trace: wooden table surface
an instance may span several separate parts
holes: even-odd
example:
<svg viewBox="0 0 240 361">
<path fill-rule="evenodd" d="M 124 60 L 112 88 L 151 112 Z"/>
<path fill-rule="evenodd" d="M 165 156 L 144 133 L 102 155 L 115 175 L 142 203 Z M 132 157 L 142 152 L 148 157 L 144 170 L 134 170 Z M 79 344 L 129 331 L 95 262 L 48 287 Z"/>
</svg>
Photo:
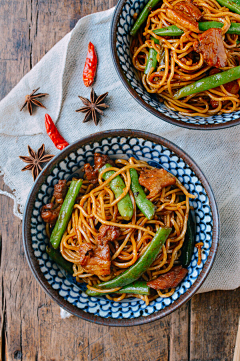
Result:
<svg viewBox="0 0 240 361">
<path fill-rule="evenodd" d="M 96 325 L 77 318 L 61 319 L 59 308 L 43 291 L 34 278 L 27 264 L 23 248 L 21 232 L 21 221 L 13 215 L 13 201 L 6 197 L 0 196 L 0 233 L 2 237 L 0 248 L 0 360 L 47 361 L 100 361 L 104 360 L 141 361 L 232 361 L 237 332 L 238 320 L 240 313 L 240 289 L 226 292 L 220 291 L 197 295 L 180 309 L 163 319 L 149 324 L 128 328 L 116 328 Z M 91 13 L 108 9 L 116 4 L 116 0 L 66 0 L 62 1 L 50 0 L 0 0 L 0 28 L 1 32 L 0 51 L 0 100 L 4 97 L 31 68 L 37 63 L 52 46 L 71 30 L 80 18 Z M 0 188 L 7 190 L 2 178 L 0 178 Z"/>
</svg>

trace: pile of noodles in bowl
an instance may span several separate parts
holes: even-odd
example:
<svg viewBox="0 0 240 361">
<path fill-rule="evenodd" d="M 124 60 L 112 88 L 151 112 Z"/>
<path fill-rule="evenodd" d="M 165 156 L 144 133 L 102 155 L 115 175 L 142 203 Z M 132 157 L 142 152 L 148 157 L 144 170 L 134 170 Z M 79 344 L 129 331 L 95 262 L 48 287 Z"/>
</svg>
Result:
<svg viewBox="0 0 240 361">
<path fill-rule="evenodd" d="M 198 166 L 184 151 L 165 139 L 149 133 L 132 130 L 114 130 L 94 134 L 76 142 L 65 149 L 49 163 L 37 179 L 30 193 L 24 214 L 23 231 L 24 246 L 28 262 L 34 275 L 45 291 L 64 309 L 84 319 L 102 324 L 126 326 L 149 322 L 162 317 L 175 310 L 192 297 L 207 276 L 213 263 L 217 248 L 219 231 L 217 207 L 210 186 Z M 190 235 L 188 228 L 191 214 L 195 224 Z M 189 248 L 191 242 L 192 254 L 188 256 Z M 64 232 L 59 236 L 60 228 Z M 71 204 L 73 193 L 75 198 Z"/>
</svg>

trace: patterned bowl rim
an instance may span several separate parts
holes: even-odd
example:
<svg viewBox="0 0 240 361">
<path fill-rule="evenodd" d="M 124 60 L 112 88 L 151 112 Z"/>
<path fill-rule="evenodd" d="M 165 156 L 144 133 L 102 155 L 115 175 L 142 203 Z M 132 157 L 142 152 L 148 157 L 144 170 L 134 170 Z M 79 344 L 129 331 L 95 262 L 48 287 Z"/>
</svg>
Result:
<svg viewBox="0 0 240 361">
<path fill-rule="evenodd" d="M 24 212 L 22 229 L 24 250 L 30 268 L 34 276 L 47 294 L 61 307 L 72 314 L 81 318 L 101 325 L 114 326 L 130 326 L 148 323 L 164 317 L 177 309 L 189 300 L 196 292 L 203 283 L 211 269 L 217 252 L 220 226 L 219 225 L 219 216 L 217 207 L 213 192 L 206 178 L 193 159 L 189 156 L 180 148 L 168 140 L 164 138 L 154 134 L 137 130 L 110 130 L 89 135 L 77 141 L 70 145 L 53 158 L 42 171 L 36 180 L 29 194 L 26 204 Z M 64 160 L 70 153 L 77 151 L 80 147 L 100 141 L 107 138 L 111 138 L 117 136 L 141 138 L 164 146 L 171 150 L 184 160 L 195 173 L 201 182 L 208 196 L 213 219 L 212 245 L 208 257 L 200 274 L 192 286 L 188 290 L 169 306 L 161 310 L 149 315 L 131 319 L 122 319 L 104 318 L 87 313 L 66 301 L 63 297 L 59 295 L 58 291 L 53 289 L 41 271 L 37 258 L 35 257 L 32 245 L 31 228 L 31 218 L 36 198 L 40 188 L 57 164 Z"/>
<path fill-rule="evenodd" d="M 234 126 L 240 124 L 240 117 L 225 123 L 211 124 L 200 124 L 200 125 L 189 123 L 169 117 L 170 116 L 165 115 L 144 101 L 141 97 L 132 87 L 128 81 L 126 77 L 120 64 L 119 58 L 117 54 L 116 44 L 117 42 L 117 29 L 122 10 L 127 0 L 119 0 L 116 6 L 112 20 L 110 34 L 110 40 L 111 52 L 114 65 L 117 73 L 120 79 L 125 87 L 135 100 L 144 108 L 152 114 L 163 120 L 168 122 L 174 125 L 179 126 L 190 129 L 207 130 L 211 130 L 222 129 Z"/>
</svg>

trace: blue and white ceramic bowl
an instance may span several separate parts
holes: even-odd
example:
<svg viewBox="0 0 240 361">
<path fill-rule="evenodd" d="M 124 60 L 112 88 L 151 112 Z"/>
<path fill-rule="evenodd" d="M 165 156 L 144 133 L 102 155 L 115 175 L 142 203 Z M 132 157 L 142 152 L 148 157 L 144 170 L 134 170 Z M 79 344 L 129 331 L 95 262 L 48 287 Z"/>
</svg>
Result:
<svg viewBox="0 0 240 361">
<path fill-rule="evenodd" d="M 154 115 L 166 121 L 176 125 L 188 128 L 204 130 L 217 129 L 225 128 L 236 125 L 240 123 L 240 111 L 234 112 L 227 114 L 216 115 L 205 118 L 206 117 L 192 117 L 180 115 L 178 112 L 170 110 L 164 104 L 159 102 L 156 95 L 148 93 L 144 87 L 135 70 L 132 63 L 130 52 L 131 37 L 130 32 L 135 21 L 133 17 L 135 13 L 139 14 L 142 10 L 148 1 L 149 0 L 119 0 L 114 13 L 111 28 L 111 40 L 110 38 L 112 57 L 116 70 L 123 84 L 133 97 L 139 103 L 147 110 Z"/>
<path fill-rule="evenodd" d="M 26 256 L 30 267 L 34 275 L 49 296 L 53 299 L 63 308 L 75 315 L 87 320 L 102 324 L 124 326 L 140 324 L 155 320 L 164 316 L 175 310 L 192 297 L 207 276 L 213 263 L 217 249 L 219 229 L 218 211 L 212 191 L 204 175 L 192 159 L 179 148 L 164 138 L 146 132 L 131 130 L 114 130 L 95 134 L 82 139 L 67 147 L 57 156 L 49 162 L 37 179 L 30 193 L 25 210 L 23 225 L 23 239 Z M 188 274 L 184 280 L 176 289 L 173 295 L 167 298 L 160 297 L 153 301 L 147 306 L 142 300 L 133 298 L 119 302 L 113 302 L 104 297 L 88 297 L 84 292 L 85 286 L 76 283 L 71 276 L 66 276 L 61 268 L 51 260 L 46 252 L 47 239 L 45 229 L 45 225 L 40 216 L 41 207 L 50 201 L 53 191 L 54 184 L 60 179 L 68 179 L 87 162 L 92 162 L 95 151 L 107 154 L 111 157 L 128 157 L 132 156 L 146 159 L 150 164 L 162 166 L 177 177 L 192 194 L 196 195 L 196 199 L 191 203 L 195 211 L 197 226 L 196 242 L 201 240 L 204 244 L 202 252 L 202 262 L 198 267 L 197 263 L 198 257 L 196 248 L 188 269 Z"/>
</svg>

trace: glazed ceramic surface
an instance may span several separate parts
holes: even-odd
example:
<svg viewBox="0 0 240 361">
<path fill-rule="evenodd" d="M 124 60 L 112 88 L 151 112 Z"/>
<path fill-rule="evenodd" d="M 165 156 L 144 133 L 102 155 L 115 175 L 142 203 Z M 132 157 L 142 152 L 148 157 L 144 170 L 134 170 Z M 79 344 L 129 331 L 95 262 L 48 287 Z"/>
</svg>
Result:
<svg viewBox="0 0 240 361">
<path fill-rule="evenodd" d="M 25 250 L 29 264 L 34 274 L 47 293 L 63 307 L 69 311 L 83 318 L 100 323 L 114 325 L 128 325 L 147 322 L 166 315 L 188 300 L 199 287 L 209 272 L 216 252 L 218 239 L 218 216 L 216 206 L 212 192 L 204 176 L 194 162 L 181 150 L 163 138 L 138 131 L 119 130 L 99 133 L 79 141 L 68 147 L 50 162 L 40 175 L 34 185 L 29 197 L 24 216 L 23 233 Z M 127 158 L 131 156 L 147 160 L 150 165 L 162 167 L 176 176 L 184 185 L 188 191 L 197 197 L 190 203 L 194 208 L 197 227 L 196 242 L 202 241 L 204 245 L 202 251 L 202 263 L 197 266 L 198 256 L 196 247 L 186 277 L 171 297 L 163 298 L 159 297 L 147 306 L 142 300 L 135 298 L 124 300 L 120 302 L 111 301 L 104 297 L 88 297 L 85 293 L 85 285 L 77 283 L 73 277 L 65 274 L 63 270 L 51 260 L 46 252 L 46 246 L 48 242 L 45 229 L 45 225 L 40 214 L 41 207 L 45 204 L 50 202 L 53 192 L 53 188 L 59 179 L 69 179 L 81 169 L 85 163 L 93 161 L 94 152 L 100 152 L 115 158 Z"/>
<path fill-rule="evenodd" d="M 180 115 L 179 113 L 171 110 L 158 100 L 157 96 L 147 92 L 138 76 L 132 63 L 130 51 L 131 38 L 130 33 L 131 30 L 135 21 L 132 16 L 136 13 L 139 14 L 142 10 L 148 1 L 149 0 L 120 0 L 115 10 L 111 28 L 111 46 L 113 61 L 117 72 L 123 84 L 134 98 L 147 110 L 158 117 L 173 124 L 189 128 L 198 129 L 217 129 L 236 125 L 240 123 L 240 111 L 207 117 L 192 117 Z"/>
</svg>

